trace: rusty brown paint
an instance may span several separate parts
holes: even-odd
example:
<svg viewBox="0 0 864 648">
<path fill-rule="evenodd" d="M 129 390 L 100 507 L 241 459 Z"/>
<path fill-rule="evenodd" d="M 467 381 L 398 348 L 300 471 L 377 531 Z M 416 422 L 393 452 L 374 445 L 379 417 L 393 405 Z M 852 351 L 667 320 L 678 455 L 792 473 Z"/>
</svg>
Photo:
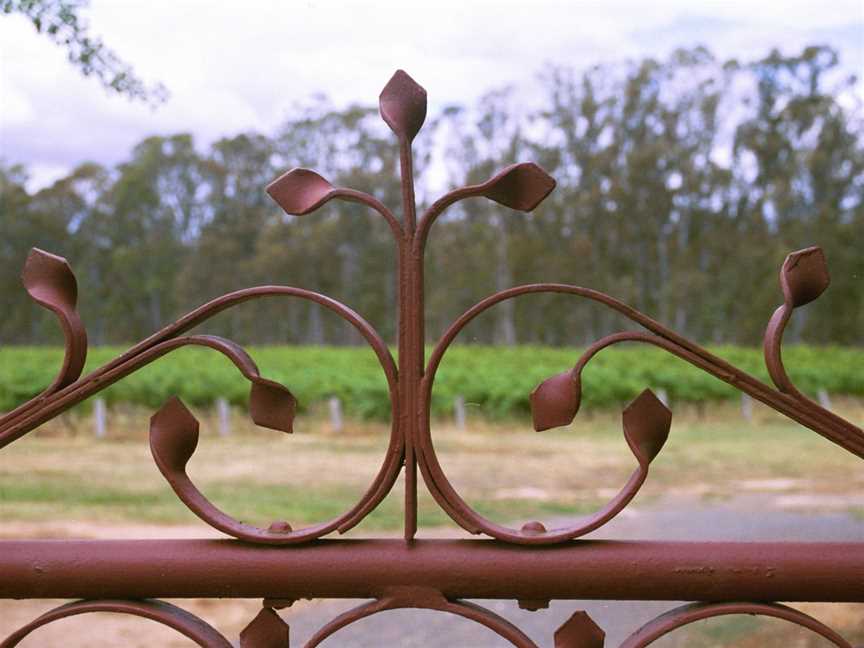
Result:
<svg viewBox="0 0 864 648">
<path fill-rule="evenodd" d="M 86 330 L 77 311 L 77 281 L 67 261 L 63 258 L 33 247 L 26 260 L 21 278 L 26 291 L 36 303 L 53 312 L 57 318 L 63 332 L 65 350 L 63 363 L 54 381 L 39 395 L 0 417 L 0 429 L 15 422 L 28 412 L 41 406 L 47 398 L 61 389 L 73 383 L 80 377 L 87 356 L 87 339 Z"/>
<path fill-rule="evenodd" d="M 368 540 L 333 539 L 286 547 L 238 542 L 233 540 L 3 541 L 0 545 L 0 598 L 117 598 L 125 594 L 137 598 L 229 597 L 292 600 L 303 598 L 377 598 L 392 588 L 414 586 L 441 593 L 447 598 L 538 599 L 594 599 L 723 601 L 754 600 L 860 602 L 864 599 L 864 546 L 860 543 L 737 543 L 579 540 L 547 547 L 532 547 L 490 540 Z"/>
<path fill-rule="evenodd" d="M 272 608 L 264 607 L 240 634 L 240 648 L 284 648 L 289 645 L 290 637 L 290 628 Z"/>
<path fill-rule="evenodd" d="M 412 143 L 422 129 L 427 109 L 426 91 L 401 69 L 387 82 L 378 99 L 381 117 L 397 138 L 402 194 L 400 217 L 372 195 L 334 185 L 312 169 L 290 169 L 266 187 L 270 196 L 288 214 L 305 217 L 335 199 L 362 204 L 387 221 L 397 249 L 398 353 L 396 360 L 377 331 L 351 308 L 322 294 L 287 286 L 259 286 L 230 293 L 206 303 L 82 378 L 87 348 L 86 331 L 77 311 L 78 281 L 63 258 L 34 248 L 21 275 L 30 298 L 54 313 L 64 333 L 65 355 L 56 379 L 44 392 L 0 418 L 0 449 L 72 407 L 171 351 L 194 344 L 225 355 L 250 383 L 249 413 L 256 425 L 291 433 L 297 402 L 289 388 L 262 376 L 247 353 L 233 341 L 186 332 L 221 312 L 253 299 L 276 296 L 307 300 L 329 310 L 353 326 L 373 349 L 386 379 L 391 409 L 391 437 L 379 471 L 356 505 L 336 518 L 299 529 L 280 519 L 262 529 L 235 520 L 212 504 L 185 473 L 197 445 L 198 422 L 178 398 L 168 400 L 151 418 L 150 446 L 157 466 L 180 500 L 206 523 L 235 539 L 175 541 L 0 541 L 0 598 L 84 598 L 48 612 L 8 637 L 0 647 L 10 648 L 45 624 L 70 616 L 100 611 L 143 616 L 168 626 L 207 648 L 224 648 L 232 643 L 202 621 L 153 597 L 261 597 L 263 608 L 238 637 L 241 648 L 281 648 L 289 646 L 289 628 L 275 610 L 302 598 L 373 598 L 325 625 L 306 644 L 311 648 L 353 622 L 382 611 L 408 607 L 437 610 L 479 623 L 517 647 L 538 645 L 508 621 L 464 598 L 513 599 L 524 609 L 541 610 L 553 599 L 693 600 L 698 602 L 657 617 L 625 641 L 621 648 L 642 648 L 674 629 L 700 619 L 731 614 L 769 615 L 811 630 L 841 648 L 850 644 L 815 619 L 772 601 L 864 601 L 864 543 L 704 543 L 584 541 L 574 539 L 599 528 L 625 508 L 648 477 L 651 462 L 663 448 L 671 429 L 672 413 L 647 389 L 622 411 L 623 435 L 636 461 L 634 472 L 616 496 L 595 512 L 563 528 L 549 528 L 536 520 L 514 530 L 487 519 L 469 506 L 452 485 L 437 459 L 430 422 L 431 393 L 438 367 L 451 344 L 468 323 L 497 303 L 531 294 L 555 293 L 592 301 L 623 316 L 641 329 L 607 335 L 588 347 L 569 370 L 541 382 L 529 398 L 537 431 L 568 425 L 580 410 L 583 368 L 604 348 L 627 341 L 656 346 L 729 384 L 864 459 L 864 431 L 803 395 L 789 378 L 782 363 L 782 337 L 795 309 L 820 297 L 830 282 L 825 255 L 815 246 L 789 254 L 779 273 L 783 302 L 768 322 L 764 338 L 765 363 L 774 386 L 768 385 L 608 294 L 573 285 L 546 283 L 518 286 L 490 295 L 451 323 L 425 359 L 423 259 L 433 223 L 454 203 L 481 196 L 516 211 L 531 212 L 554 190 L 555 181 L 534 162 L 508 166 L 487 181 L 451 190 L 418 216 L 414 192 Z M 353 528 L 381 503 L 404 470 L 404 540 L 329 540 L 322 537 Z M 435 500 L 454 521 L 471 533 L 491 536 L 490 540 L 416 541 L 418 472 Z M 557 648 L 602 648 L 605 634 L 586 613 L 577 610 L 562 626 L 547 633 Z"/>
<path fill-rule="evenodd" d="M 595 623 L 588 614 L 583 611 L 575 612 L 554 634 L 555 648 L 604 648 L 605 632 Z"/>
</svg>

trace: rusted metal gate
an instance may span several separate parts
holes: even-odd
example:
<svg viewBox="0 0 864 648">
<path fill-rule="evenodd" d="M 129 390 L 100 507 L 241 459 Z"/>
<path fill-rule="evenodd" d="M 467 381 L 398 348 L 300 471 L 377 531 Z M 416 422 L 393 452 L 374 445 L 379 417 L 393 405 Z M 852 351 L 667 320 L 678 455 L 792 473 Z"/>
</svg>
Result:
<svg viewBox="0 0 864 648">
<path fill-rule="evenodd" d="M 553 189 L 556 182 L 532 162 L 509 166 L 486 182 L 449 192 L 417 218 L 412 175 L 412 142 L 426 118 L 426 92 L 406 74 L 398 70 L 380 94 L 380 114 L 399 140 L 403 209 L 401 220 L 371 195 L 333 186 L 314 171 L 294 168 L 266 189 L 287 214 L 306 215 L 333 199 L 363 203 L 386 219 L 398 247 L 398 362 L 374 328 L 352 309 L 322 294 L 287 286 L 260 286 L 227 294 L 198 308 L 90 374 L 80 378 L 87 350 L 86 332 L 76 310 L 77 282 L 65 259 L 34 249 L 24 267 L 23 282 L 32 299 L 55 313 L 65 334 L 65 358 L 56 380 L 42 394 L 0 418 L 0 447 L 11 443 L 57 415 L 172 350 L 189 345 L 208 346 L 229 358 L 250 382 L 249 414 L 256 424 L 290 433 L 297 403 L 288 388 L 260 376 L 254 361 L 231 340 L 187 332 L 221 311 L 263 296 L 289 296 L 317 303 L 352 324 L 374 350 L 387 381 L 392 412 L 391 439 L 378 474 L 358 503 L 335 519 L 297 530 L 282 521 L 262 529 L 237 521 L 213 505 L 189 478 L 184 468 L 197 447 L 198 423 L 180 400 L 173 397 L 151 418 L 150 447 L 158 468 L 184 504 L 203 521 L 234 539 L 141 541 L 0 541 L 0 597 L 81 599 L 48 612 L 5 639 L 0 647 L 11 648 L 39 627 L 65 617 L 99 611 L 136 615 L 157 621 L 209 648 L 231 647 L 231 642 L 203 621 L 158 598 L 211 597 L 262 598 L 262 609 L 239 637 L 242 648 L 288 647 L 288 627 L 273 610 L 301 598 L 367 598 L 373 600 L 332 620 L 308 641 L 310 648 L 355 621 L 388 609 L 418 608 L 442 611 L 480 623 L 518 647 L 536 646 L 522 631 L 495 613 L 463 599 L 515 599 L 528 610 L 543 607 L 550 599 L 695 600 L 655 619 L 624 641 L 622 648 L 644 647 L 671 630 L 701 619 L 733 614 L 752 614 L 778 618 L 817 633 L 836 646 L 851 648 L 849 643 L 819 621 L 777 601 L 864 602 L 864 543 L 737 543 L 576 540 L 616 516 L 637 493 L 668 436 L 672 413 L 647 389 L 623 411 L 623 432 L 637 466 L 622 490 L 601 509 L 565 528 L 547 529 L 538 521 L 514 529 L 492 522 L 471 508 L 453 487 L 438 461 L 430 426 L 430 398 L 438 366 L 455 336 L 474 318 L 500 302 L 533 293 L 562 293 L 599 303 L 642 327 L 602 338 L 587 349 L 571 370 L 543 381 L 530 396 L 534 426 L 539 431 L 569 424 L 580 407 L 582 369 L 600 350 L 623 341 L 656 345 L 743 392 L 864 459 L 864 431 L 804 396 L 788 378 L 781 359 L 782 334 L 795 309 L 819 297 L 830 281 L 821 249 L 810 248 L 790 254 L 779 271 L 783 302 L 769 321 L 764 339 L 765 360 L 774 387 L 762 382 L 609 295 L 585 288 L 562 284 L 533 284 L 506 289 L 476 304 L 449 326 L 426 361 L 424 354 L 423 258 L 426 241 L 436 218 L 451 204 L 469 197 L 484 197 L 517 210 L 532 211 Z M 401 470 L 405 478 L 404 540 L 333 540 L 324 536 L 348 531 L 373 510 L 391 490 Z M 442 509 L 465 530 L 488 538 L 477 540 L 416 540 L 418 466 L 426 486 Z M 597 648 L 603 645 L 603 631 L 574 603 L 574 616 L 548 635 L 557 648 Z"/>
</svg>

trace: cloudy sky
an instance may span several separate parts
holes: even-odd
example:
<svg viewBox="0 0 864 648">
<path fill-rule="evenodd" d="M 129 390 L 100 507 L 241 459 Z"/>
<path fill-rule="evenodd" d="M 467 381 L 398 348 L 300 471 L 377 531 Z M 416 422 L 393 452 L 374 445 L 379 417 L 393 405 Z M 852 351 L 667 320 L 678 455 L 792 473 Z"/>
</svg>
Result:
<svg viewBox="0 0 864 648">
<path fill-rule="evenodd" d="M 33 187 L 42 186 L 85 159 L 112 164 L 125 158 L 133 144 L 150 133 L 193 132 L 201 144 L 244 130 L 273 131 L 290 105 L 323 91 L 339 104 L 355 101 L 371 102 L 397 66 L 405 69 L 429 91 L 431 108 L 452 102 L 468 102 L 497 84 L 527 82 L 545 61 L 581 66 L 648 54 L 664 55 L 676 47 L 704 43 L 720 56 L 755 57 L 776 46 L 791 54 L 805 44 L 824 43 L 837 47 L 848 70 L 864 72 L 864 0 L 719 0 L 711 2 L 680 0 L 582 2 L 445 0 L 340 2 L 316 0 L 277 1 L 93 0 L 84 13 L 93 33 L 100 36 L 146 80 L 163 82 L 171 93 L 169 101 L 155 110 L 106 93 L 95 80 L 82 78 L 67 62 L 63 50 L 39 35 L 22 16 L 0 16 L 0 155 L 7 163 L 20 162 L 30 167 Z"/>
</svg>

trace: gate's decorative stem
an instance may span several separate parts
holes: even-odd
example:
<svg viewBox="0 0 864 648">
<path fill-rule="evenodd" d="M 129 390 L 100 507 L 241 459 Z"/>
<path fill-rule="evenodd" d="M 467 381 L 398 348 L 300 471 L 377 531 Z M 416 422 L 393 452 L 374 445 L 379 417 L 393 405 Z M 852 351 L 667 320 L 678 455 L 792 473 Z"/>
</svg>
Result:
<svg viewBox="0 0 864 648">
<path fill-rule="evenodd" d="M 427 108 L 426 90 L 399 69 L 379 94 L 380 115 L 398 139 L 401 181 L 401 220 L 374 195 L 335 186 L 312 169 L 288 170 L 266 189 L 287 214 L 303 216 L 336 199 L 363 204 L 385 218 L 397 245 L 398 360 L 375 329 L 351 308 L 322 294 L 288 286 L 260 286 L 230 293 L 204 304 L 82 378 L 88 337 L 77 311 L 77 281 L 65 259 L 35 249 L 27 259 L 22 279 L 33 300 L 55 313 L 65 336 L 65 357 L 56 379 L 46 390 L 0 418 L 0 448 L 171 351 L 189 345 L 202 345 L 226 355 L 250 383 L 249 412 L 256 424 L 290 433 L 297 403 L 287 387 L 261 376 L 250 356 L 231 340 L 185 333 L 220 312 L 250 300 L 276 296 L 304 299 L 329 310 L 353 326 L 373 349 L 386 378 L 392 417 L 389 444 L 377 476 L 352 508 L 333 519 L 297 529 L 282 519 L 263 529 L 237 521 L 212 504 L 185 473 L 198 441 L 198 423 L 178 398 L 169 400 L 151 419 L 151 449 L 156 464 L 180 499 L 202 520 L 239 541 L 0 542 L 0 598 L 92 597 L 46 613 L 0 643 L 0 648 L 11 648 L 37 628 L 70 615 L 101 611 L 138 615 L 168 625 L 206 648 L 228 648 L 228 640 L 195 617 L 162 602 L 138 599 L 156 596 L 265 597 L 265 607 L 240 635 L 241 648 L 288 648 L 289 628 L 272 608 L 278 602 L 314 597 L 374 599 L 332 620 L 309 639 L 310 648 L 356 620 L 387 610 L 412 607 L 459 615 L 483 625 L 520 648 L 536 648 L 534 641 L 508 621 L 462 598 L 516 598 L 524 609 L 538 610 L 552 599 L 614 598 L 712 601 L 685 606 L 655 619 L 625 641 L 621 648 L 643 648 L 668 632 L 699 619 L 730 614 L 770 615 L 810 629 L 841 648 L 852 648 L 839 635 L 799 611 L 773 603 L 733 603 L 737 600 L 864 601 L 864 544 L 740 543 L 609 542 L 572 539 L 601 527 L 628 505 L 648 476 L 649 466 L 668 438 L 673 414 L 647 389 L 623 411 L 624 436 L 637 465 L 626 485 L 602 509 L 563 528 L 550 529 L 535 520 L 515 530 L 486 519 L 466 503 L 450 482 L 436 456 L 430 422 L 432 388 L 441 361 L 458 334 L 479 315 L 505 300 L 541 293 L 568 294 L 608 308 L 646 329 L 609 334 L 590 345 L 572 367 L 542 382 L 530 396 L 534 427 L 540 431 L 569 424 L 580 409 L 583 369 L 600 350 L 626 341 L 653 345 L 727 383 L 864 459 L 864 431 L 801 394 L 787 375 L 781 353 L 783 332 L 795 309 L 817 298 L 830 284 L 823 252 L 815 247 L 791 253 L 781 268 L 780 279 L 784 300 L 770 320 L 764 338 L 765 361 L 774 388 L 607 294 L 573 285 L 546 283 L 516 286 L 486 297 L 456 319 L 445 331 L 425 362 L 424 255 L 431 226 L 449 205 L 479 196 L 518 211 L 531 212 L 554 190 L 555 180 L 531 162 L 510 165 L 483 183 L 454 189 L 433 203 L 417 220 L 412 145 L 424 122 Z M 379 505 L 405 468 L 404 540 L 330 541 L 321 536 L 351 529 Z M 447 515 L 469 532 L 487 534 L 497 541 L 417 541 L 418 467 L 431 494 Z M 603 648 L 604 632 L 583 612 L 577 612 L 554 633 L 555 648 Z"/>
</svg>

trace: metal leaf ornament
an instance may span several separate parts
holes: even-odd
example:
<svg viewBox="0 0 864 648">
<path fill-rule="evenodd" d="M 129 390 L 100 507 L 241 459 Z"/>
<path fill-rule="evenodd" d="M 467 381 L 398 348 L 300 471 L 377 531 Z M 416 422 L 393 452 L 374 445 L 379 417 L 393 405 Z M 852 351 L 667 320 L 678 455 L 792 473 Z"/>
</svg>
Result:
<svg viewBox="0 0 864 648">
<path fill-rule="evenodd" d="M 297 404 L 296 399 L 288 389 L 279 383 L 259 377 L 252 382 L 250 390 L 249 410 L 251 418 L 257 425 L 271 429 L 288 433 L 293 432 L 293 422 L 296 414 Z"/>
<path fill-rule="evenodd" d="M 194 453 L 197 447 L 199 436 L 199 423 L 179 397 L 172 397 L 151 417 L 150 434 L 150 440 L 151 450 L 158 465 L 163 466 L 171 473 L 185 473 L 187 463 Z"/>
<path fill-rule="evenodd" d="M 291 215 L 304 215 L 315 211 L 328 201 L 336 196 L 336 191 L 330 182 L 314 171 L 303 168 L 294 168 L 282 175 L 267 186 L 266 190 L 273 200 L 279 204 L 285 212 Z"/>
<path fill-rule="evenodd" d="M 427 109 L 427 96 L 426 91 L 402 70 L 397 70 L 383 89 L 379 97 L 379 108 L 382 119 L 399 138 L 411 142 L 420 130 L 425 120 Z"/>
<path fill-rule="evenodd" d="M 654 394 L 651 390 L 646 389 L 625 408 L 622 417 L 625 437 L 632 451 L 641 465 L 646 466 L 651 463 L 660 451 L 668 438 L 672 417 L 672 413 Z"/>
<path fill-rule="evenodd" d="M 547 379 L 532 391 L 529 398 L 534 428 L 538 432 L 571 424 L 578 411 L 581 400 L 581 379 L 572 369 Z"/>
<path fill-rule="evenodd" d="M 530 162 L 511 165 L 505 168 L 484 184 L 486 188 L 483 195 L 487 198 L 518 211 L 531 212 L 552 192 L 556 185 L 555 180 L 536 164 Z"/>
</svg>

